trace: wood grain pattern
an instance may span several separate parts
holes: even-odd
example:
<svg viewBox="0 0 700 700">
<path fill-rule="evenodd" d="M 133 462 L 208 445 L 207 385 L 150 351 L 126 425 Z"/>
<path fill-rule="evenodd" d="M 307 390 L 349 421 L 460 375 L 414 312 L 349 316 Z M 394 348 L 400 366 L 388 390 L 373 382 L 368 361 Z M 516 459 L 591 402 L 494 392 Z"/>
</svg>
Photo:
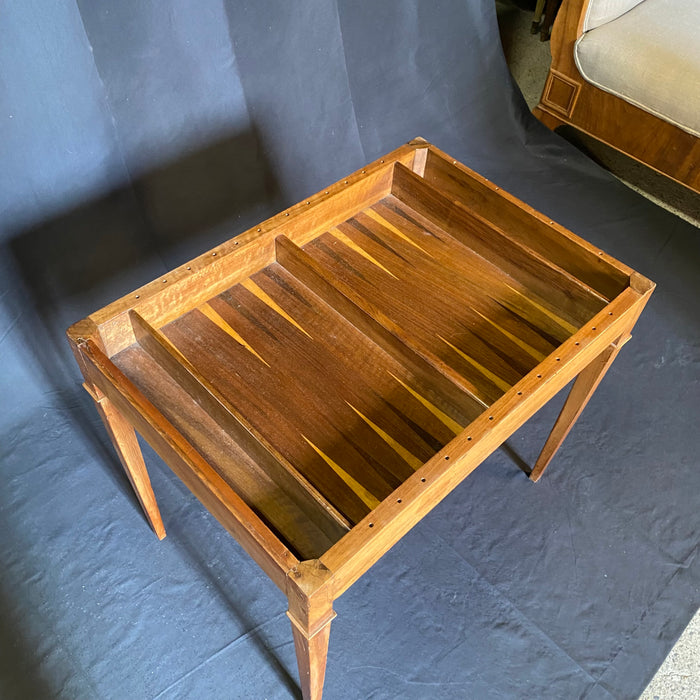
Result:
<svg viewBox="0 0 700 700">
<path fill-rule="evenodd" d="M 202 407 L 165 369 L 137 344 L 122 351 L 113 358 L 115 365 L 127 371 L 134 384 L 149 402 L 157 402 L 164 418 L 192 445 L 196 445 L 198 454 L 216 473 L 250 508 L 279 540 L 298 559 L 309 559 L 320 555 L 344 534 L 346 529 L 329 523 L 320 515 L 318 506 L 314 507 L 311 495 L 304 495 L 283 480 L 274 480 L 265 469 L 268 460 L 255 461 L 234 438 L 236 431 L 226 432 L 220 421 Z"/>
<path fill-rule="evenodd" d="M 412 527 L 464 479 L 510 435 L 565 386 L 612 342 L 626 331 L 648 299 L 653 288 L 643 293 L 628 288 L 587 324 L 558 348 L 557 353 L 549 356 L 429 461 L 342 539 L 321 557 L 321 561 L 335 575 L 323 585 L 337 598 L 384 554 Z"/>
<path fill-rule="evenodd" d="M 277 538 L 257 515 L 211 466 L 191 444 L 108 358 L 93 341 L 87 340 L 78 347 L 85 361 L 86 383 L 97 387 L 114 405 L 120 413 L 144 438 L 201 502 L 238 541 L 273 582 L 282 590 L 286 590 L 286 573 L 299 562 L 286 545 Z"/>
<path fill-rule="evenodd" d="M 200 375 L 208 375 L 228 406 L 268 444 L 299 469 L 349 520 L 357 522 L 455 434 L 439 416 L 444 413 L 414 387 L 412 394 L 395 379 L 399 376 L 410 389 L 417 382 L 405 369 L 280 266 L 273 264 L 252 276 L 251 283 L 238 285 L 207 303 L 236 335 L 232 344 L 229 333 L 196 310 L 164 328 L 166 335 Z M 205 334 L 216 341 L 203 348 L 197 339 Z M 254 353 L 237 340 L 243 337 Z"/>
<path fill-rule="evenodd" d="M 100 341 L 110 355 L 128 346 L 133 340 L 125 312 L 132 308 L 155 327 L 159 327 L 180 316 L 190 303 L 197 304 L 241 281 L 274 259 L 274 240 L 277 235 L 286 235 L 299 244 L 305 243 L 320 232 L 344 220 L 355 211 L 384 196 L 390 187 L 395 161 L 411 165 L 413 161 L 415 146 L 405 145 L 329 187 L 177 268 L 96 312 L 89 317 L 100 329 Z"/>
<path fill-rule="evenodd" d="M 418 139 L 214 251 L 218 262 L 201 257 L 176 270 L 171 280 L 154 282 L 70 327 L 68 337 L 91 396 L 95 399 L 156 533 L 162 528 L 134 432 L 136 428 L 286 595 L 304 699 L 321 700 L 334 600 L 546 402 L 575 377 L 579 377 L 531 476 L 537 479 L 565 437 L 632 328 L 654 287 L 649 280 L 557 225 L 428 144 Z"/>
<path fill-rule="evenodd" d="M 282 487 L 282 493 L 296 501 L 299 507 L 331 541 L 337 540 L 347 531 L 349 524 L 293 466 L 285 461 L 226 400 L 165 338 L 142 319 L 137 313 L 132 311 L 131 318 L 139 345 L 152 359 L 158 367 L 162 368 L 177 385 L 185 390 L 207 417 L 213 418 L 225 435 L 230 437 L 254 460 L 254 464 Z M 130 360 L 124 359 L 121 363 L 130 368 Z M 246 470 L 240 470 L 242 478 Z M 270 501 L 271 496 L 266 496 L 266 501 Z"/>
<path fill-rule="evenodd" d="M 424 175 L 426 181 L 441 192 L 497 226 L 508 237 L 528 247 L 580 280 L 610 301 L 627 286 L 632 269 L 581 238 L 549 218 L 456 161 L 437 149 L 431 148 L 427 157 Z"/>
<path fill-rule="evenodd" d="M 696 192 L 700 192 L 700 139 L 668 122 L 610 93 L 604 91 L 587 82 L 580 74 L 574 60 L 574 45 L 583 32 L 583 21 L 589 0 L 565 0 L 557 16 L 551 37 L 552 64 L 540 102 L 533 112 L 545 125 L 552 129 L 568 124 L 608 145 Z M 576 97 L 573 101 L 559 88 L 562 80 L 576 86 Z"/>
<path fill-rule="evenodd" d="M 95 401 L 96 408 L 106 428 L 111 441 L 148 520 L 157 536 L 161 541 L 166 535 L 165 530 L 159 510 L 134 429 L 105 396 Z"/>
<path fill-rule="evenodd" d="M 488 221 L 449 198 L 404 167 L 399 164 L 396 169 L 391 192 L 427 218 L 443 228 L 451 235 L 518 281 L 551 312 L 574 328 L 583 323 L 602 307 L 607 300 L 575 277 L 521 242 L 511 238 Z"/>
<path fill-rule="evenodd" d="M 291 622 L 303 700 L 321 700 L 324 682 L 331 621 L 336 617 L 332 607 L 333 600 L 324 589 L 324 585 L 333 574 L 318 560 L 299 562 L 288 574 L 288 596 L 289 608 L 287 614 Z"/>
<path fill-rule="evenodd" d="M 472 392 L 472 385 L 439 359 L 416 344 L 395 324 L 378 309 L 374 302 L 363 297 L 336 275 L 290 241 L 282 236 L 277 239 L 277 253 L 279 262 L 365 335 L 405 366 L 412 369 L 415 375 L 422 377 L 419 395 L 429 398 L 436 406 L 440 406 L 443 397 L 451 397 L 451 405 L 442 404 L 444 411 L 453 416 L 460 411 L 455 408 L 465 401 L 460 396 L 461 389 L 468 398 L 465 408 L 466 414 L 474 416 L 481 412 L 484 405 Z M 456 421 L 461 425 L 467 423 L 456 417 Z M 444 381 L 440 375 L 444 376 L 448 381 Z"/>
<path fill-rule="evenodd" d="M 324 268 L 329 270 L 336 286 L 342 283 L 355 299 L 372 299 L 370 312 L 389 330 L 403 339 L 407 345 L 438 368 L 448 367 L 461 377 L 465 388 L 484 406 L 490 405 L 575 330 L 576 326 L 564 315 L 550 311 L 550 302 L 536 297 L 523 285 L 393 196 L 359 214 L 342 227 L 345 235 L 367 251 L 381 266 L 360 255 L 331 233 L 320 236 L 305 247 L 305 251 Z M 603 302 L 589 295 L 591 311 L 599 309 Z M 402 226 L 403 235 L 396 235 L 393 229 Z M 469 278 L 464 276 L 464 269 L 470 270 Z M 392 269 L 390 276 L 384 268 Z"/>
</svg>

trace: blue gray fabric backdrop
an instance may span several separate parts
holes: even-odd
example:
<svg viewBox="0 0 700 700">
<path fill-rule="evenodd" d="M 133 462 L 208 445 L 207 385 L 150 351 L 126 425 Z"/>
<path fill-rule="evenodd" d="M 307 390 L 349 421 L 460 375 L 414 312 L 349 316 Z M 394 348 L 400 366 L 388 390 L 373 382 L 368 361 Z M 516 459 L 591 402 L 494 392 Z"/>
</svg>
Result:
<svg viewBox="0 0 700 700">
<path fill-rule="evenodd" d="M 7 0 L 0 11 L 0 397 L 0 457 L 0 698 L 10 699 L 296 698 L 294 651 L 282 596 L 151 451 L 145 451 L 169 535 L 161 544 L 149 530 L 87 397 L 63 337 L 67 324 L 419 134 L 655 280 L 658 289 L 634 334 L 542 483 L 531 485 L 517 464 L 533 461 L 558 408 L 554 404 L 530 421 L 338 602 L 330 646 L 326 698 L 636 698 L 698 606 L 700 343 L 700 232 L 636 195 L 532 119 L 509 76 L 499 44 L 493 0 L 320 1 L 152 0 Z"/>
</svg>

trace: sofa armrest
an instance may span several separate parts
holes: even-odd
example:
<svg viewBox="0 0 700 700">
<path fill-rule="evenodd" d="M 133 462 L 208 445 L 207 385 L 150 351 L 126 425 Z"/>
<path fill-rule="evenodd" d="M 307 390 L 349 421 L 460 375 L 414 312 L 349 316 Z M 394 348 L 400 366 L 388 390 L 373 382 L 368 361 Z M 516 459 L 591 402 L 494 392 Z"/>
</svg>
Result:
<svg viewBox="0 0 700 700">
<path fill-rule="evenodd" d="M 554 64 L 560 65 L 560 70 L 566 73 L 577 70 L 574 60 L 575 43 L 584 33 L 609 22 L 619 17 L 646 0 L 564 0 L 558 14 L 553 28 L 550 46 Z"/>
<path fill-rule="evenodd" d="M 582 28 L 583 32 L 589 31 L 598 27 L 619 17 L 645 0 L 589 0 L 588 6 L 583 9 L 585 13 Z"/>
</svg>

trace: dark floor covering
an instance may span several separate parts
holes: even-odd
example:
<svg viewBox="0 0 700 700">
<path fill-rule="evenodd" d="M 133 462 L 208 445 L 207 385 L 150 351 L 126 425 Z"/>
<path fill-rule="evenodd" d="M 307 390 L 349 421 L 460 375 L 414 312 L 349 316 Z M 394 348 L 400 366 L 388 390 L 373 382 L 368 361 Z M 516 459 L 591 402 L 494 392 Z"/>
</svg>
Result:
<svg viewBox="0 0 700 700">
<path fill-rule="evenodd" d="M 145 452 L 169 536 L 160 543 L 150 531 L 80 381 L 62 334 L 67 324 L 419 134 L 655 281 L 658 286 L 634 333 L 542 481 L 532 485 L 520 467 L 533 462 L 564 397 L 539 412 L 336 603 L 324 698 L 333 699 L 637 698 L 700 604 L 700 507 L 700 231 L 629 190 L 566 142 L 534 121 L 508 75 L 501 51 L 492 0 L 442 2 L 176 3 L 167 11 L 154 2 L 67 2 L 45 6 L 16 0 L 7 3 L 0 33 L 0 119 L 4 130 L 0 184 L 0 699 L 87 699 L 298 698 L 293 646 L 283 596 L 148 447 Z"/>
</svg>

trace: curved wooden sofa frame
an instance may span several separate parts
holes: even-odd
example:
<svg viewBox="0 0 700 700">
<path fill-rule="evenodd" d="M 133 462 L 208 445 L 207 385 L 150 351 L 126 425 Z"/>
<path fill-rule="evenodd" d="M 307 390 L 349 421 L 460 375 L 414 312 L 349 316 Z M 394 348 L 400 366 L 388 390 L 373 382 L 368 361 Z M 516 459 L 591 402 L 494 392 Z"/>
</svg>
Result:
<svg viewBox="0 0 700 700">
<path fill-rule="evenodd" d="M 606 144 L 700 194 L 700 139 L 665 121 L 587 82 L 580 74 L 574 60 L 575 43 L 582 34 L 585 15 L 590 0 L 564 0 L 554 25 L 551 42 L 552 62 L 539 104 L 532 113 L 551 130 L 566 124 Z"/>
</svg>

